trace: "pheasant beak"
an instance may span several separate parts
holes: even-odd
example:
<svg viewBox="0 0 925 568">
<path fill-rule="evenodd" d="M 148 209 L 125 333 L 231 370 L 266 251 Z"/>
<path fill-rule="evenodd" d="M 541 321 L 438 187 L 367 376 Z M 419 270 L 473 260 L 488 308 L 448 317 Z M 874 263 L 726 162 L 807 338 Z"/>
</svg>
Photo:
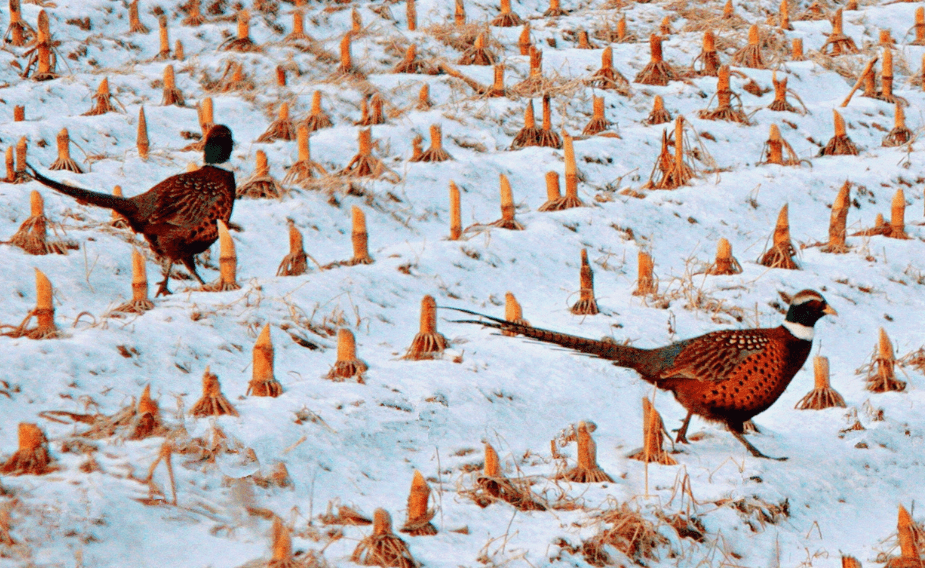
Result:
<svg viewBox="0 0 925 568">
<path fill-rule="evenodd" d="M 833 308 L 829 305 L 825 305 L 827 306 L 823 309 L 823 313 L 828 315 L 837 316 L 838 312 Z"/>
</svg>

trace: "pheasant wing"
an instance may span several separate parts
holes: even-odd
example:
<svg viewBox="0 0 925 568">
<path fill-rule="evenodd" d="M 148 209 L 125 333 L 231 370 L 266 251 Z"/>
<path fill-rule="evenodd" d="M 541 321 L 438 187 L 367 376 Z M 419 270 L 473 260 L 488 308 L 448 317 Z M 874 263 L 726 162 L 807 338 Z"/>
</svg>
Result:
<svg viewBox="0 0 925 568">
<path fill-rule="evenodd" d="M 215 207 L 224 196 L 224 191 L 209 180 L 201 177 L 181 174 L 167 179 L 154 186 L 148 193 L 155 195 L 155 202 L 148 220 L 150 225 L 173 225 L 179 227 L 189 227 L 197 225 L 214 213 Z"/>
<path fill-rule="evenodd" d="M 765 335 L 755 332 L 761 330 L 726 330 L 711 333 L 685 341 L 669 366 L 659 373 L 659 378 L 683 378 L 704 381 L 723 381 L 729 377 L 751 356 L 762 351 L 770 340 Z"/>
</svg>

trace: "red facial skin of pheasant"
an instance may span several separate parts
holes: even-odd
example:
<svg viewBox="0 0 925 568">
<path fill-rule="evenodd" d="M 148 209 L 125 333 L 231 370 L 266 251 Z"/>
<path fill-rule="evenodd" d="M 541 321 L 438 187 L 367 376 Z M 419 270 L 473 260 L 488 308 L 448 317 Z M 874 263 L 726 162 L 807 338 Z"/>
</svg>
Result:
<svg viewBox="0 0 925 568">
<path fill-rule="evenodd" d="M 114 210 L 124 216 L 134 232 L 143 234 L 154 252 L 168 263 L 164 279 L 159 285 L 157 295 L 171 294 L 167 287 L 173 264 L 180 261 L 201 284 L 206 284 L 195 269 L 194 257 L 208 249 L 218 238 L 217 219 L 229 224 L 235 200 L 236 184 L 233 173 L 217 166 L 229 160 L 234 143 L 230 129 L 222 125 L 215 125 L 207 133 L 204 146 L 204 165 L 197 170 L 169 177 L 142 194 L 129 198 L 121 198 L 108 194 L 72 187 L 48 178 L 28 166 L 31 173 L 39 183 L 82 202 Z"/>
<path fill-rule="evenodd" d="M 784 322 L 779 327 L 717 331 L 657 348 L 645 349 L 604 341 L 588 339 L 524 325 L 463 310 L 458 311 L 480 316 L 484 320 L 464 320 L 463 323 L 476 323 L 527 337 L 539 341 L 554 344 L 611 361 L 615 365 L 636 370 L 642 378 L 661 389 L 673 392 L 678 402 L 689 411 L 678 434 L 678 442 L 685 442 L 688 423 L 694 413 L 708 420 L 725 424 L 734 437 L 755 457 L 768 458 L 744 438 L 744 423 L 771 406 L 781 395 L 805 362 L 811 350 L 815 322 L 826 315 L 837 315 L 818 291 L 804 290 L 793 296 Z"/>
</svg>

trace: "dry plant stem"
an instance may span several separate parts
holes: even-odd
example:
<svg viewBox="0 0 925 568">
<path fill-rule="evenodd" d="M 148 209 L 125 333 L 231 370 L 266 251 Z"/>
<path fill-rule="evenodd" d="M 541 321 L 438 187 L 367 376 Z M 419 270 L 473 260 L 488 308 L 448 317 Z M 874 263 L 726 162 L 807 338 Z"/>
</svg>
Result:
<svg viewBox="0 0 925 568">
<path fill-rule="evenodd" d="M 449 240 L 461 240 L 462 234 L 460 193 L 459 189 L 453 181 L 449 181 L 449 188 L 450 214 L 450 231 Z"/>
<path fill-rule="evenodd" d="M 297 44 L 305 42 L 312 42 L 312 39 L 304 31 L 304 11 L 300 9 L 297 9 L 292 12 L 293 19 L 292 32 L 285 37 L 284 42 L 292 44 Z"/>
<path fill-rule="evenodd" d="M 892 344 L 885 330 L 880 327 L 879 332 L 879 341 L 871 363 L 867 366 L 866 389 L 873 392 L 903 391 L 906 387 L 906 383 L 895 378 L 896 361 Z"/>
<path fill-rule="evenodd" d="M 776 124 L 771 124 L 770 129 L 769 138 L 766 142 L 763 151 L 763 161 L 760 163 L 788 166 L 792 166 L 799 165 L 801 161 L 797 156 L 793 149 L 781 136 L 780 131 Z"/>
<path fill-rule="evenodd" d="M 24 136 L 17 141 L 15 148 L 15 161 L 14 174 L 12 178 L 9 182 L 14 184 L 27 183 L 33 179 L 31 175 L 27 172 L 26 168 L 28 153 L 28 143 L 26 137 Z"/>
<path fill-rule="evenodd" d="M 25 110 L 24 105 L 14 105 L 13 120 L 15 122 L 21 122 L 25 121 Z"/>
<path fill-rule="evenodd" d="M 661 417 L 648 398 L 643 398 L 644 444 L 642 450 L 628 457 L 634 459 L 648 463 L 658 463 L 664 465 L 677 465 L 677 461 L 668 454 L 663 448 L 665 429 Z"/>
<path fill-rule="evenodd" d="M 892 91 L 893 81 L 893 60 L 892 49 L 888 47 L 883 48 L 882 60 L 881 83 L 881 91 L 875 94 L 874 98 L 894 104 L 906 103 L 906 101 L 895 96 Z"/>
<path fill-rule="evenodd" d="M 788 213 L 788 206 L 786 203 L 780 210 L 773 236 L 773 240 L 771 248 L 763 254 L 759 260 L 759 263 L 770 268 L 794 269 L 800 269 L 794 260 L 795 250 L 791 241 L 790 236 Z"/>
<path fill-rule="evenodd" d="M 218 292 L 239 290 L 241 287 L 236 281 L 236 270 L 237 262 L 234 242 L 230 235 L 226 225 L 223 221 L 217 220 L 220 250 L 219 266 L 220 264 L 220 279 L 213 283 L 202 286 L 199 290 L 209 292 Z"/>
<path fill-rule="evenodd" d="M 442 142 L 442 131 L 440 125 L 434 125 L 430 126 L 431 143 L 430 147 L 421 154 L 418 158 L 410 161 L 419 162 L 439 162 L 452 160 L 451 155 L 443 149 Z"/>
<path fill-rule="evenodd" d="M 256 342 L 253 349 L 252 378 L 248 385 L 247 395 L 277 397 L 283 393 L 282 385 L 274 378 L 274 351 L 270 334 L 270 325 L 266 324 Z"/>
<path fill-rule="evenodd" d="M 58 157 L 49 168 L 52 170 L 65 170 L 80 174 L 84 172 L 70 156 L 69 147 L 70 143 L 68 131 L 65 127 L 59 133 L 56 141 L 57 143 Z"/>
<path fill-rule="evenodd" d="M 237 13 L 237 32 L 236 37 L 225 41 L 219 48 L 229 51 L 248 52 L 260 51 L 260 48 L 249 38 L 250 11 L 243 9 Z"/>
<path fill-rule="evenodd" d="M 139 111 L 137 130 L 137 139 L 136 144 L 139 156 L 142 160 L 147 161 L 149 154 L 150 146 L 145 116 L 144 107 L 142 106 Z"/>
<path fill-rule="evenodd" d="M 428 503 L 431 490 L 423 476 L 419 471 L 415 470 L 408 499 L 408 514 L 406 522 L 400 531 L 414 536 L 431 536 L 437 534 L 437 529 L 429 522 L 434 516 L 434 511 L 428 509 Z"/>
<path fill-rule="evenodd" d="M 511 149 L 517 149 L 529 146 L 539 146 L 541 131 L 536 125 L 533 102 L 531 99 L 525 109 L 525 123 L 523 128 L 516 135 L 512 143 Z"/>
<path fill-rule="evenodd" d="M 94 116 L 104 114 L 110 112 L 117 112 L 111 101 L 112 97 L 109 86 L 108 78 L 103 78 L 100 83 L 97 92 L 94 96 L 94 105 L 88 112 L 84 113 L 84 116 Z"/>
<path fill-rule="evenodd" d="M 269 143 L 275 140 L 284 140 L 288 141 L 295 140 L 296 136 L 295 128 L 289 114 L 289 104 L 284 102 L 280 106 L 277 120 L 271 123 L 267 130 L 257 140 L 257 142 Z"/>
<path fill-rule="evenodd" d="M 355 338 L 353 334 L 349 329 L 342 328 L 338 330 L 337 357 L 335 364 L 326 375 L 327 379 L 337 382 L 341 382 L 347 379 L 355 379 L 360 383 L 364 382 L 362 374 L 368 370 L 366 363 L 357 358 Z"/>
<path fill-rule="evenodd" d="M 708 30 L 704 32 L 702 51 L 693 62 L 692 66 L 699 75 L 704 76 L 716 76 L 721 65 L 715 45 L 715 37 L 712 31 Z M 699 61 L 700 66 L 699 70 L 695 69 Z"/>
<path fill-rule="evenodd" d="M 921 528 L 914 523 L 911 516 L 904 506 L 900 505 L 899 507 L 897 527 L 898 539 L 900 547 L 900 556 L 891 558 L 887 561 L 886 568 L 922 568 L 923 562 L 917 541 L 921 540 Z"/>
<path fill-rule="evenodd" d="M 371 129 L 368 128 L 359 130 L 358 139 L 358 143 L 359 149 L 358 153 L 339 174 L 350 177 L 372 177 L 376 178 L 385 177 L 391 181 L 397 181 L 398 177 L 395 173 L 384 165 L 382 161 L 372 156 L 372 142 Z"/>
<path fill-rule="evenodd" d="M 3 37 L 3 41 L 11 43 L 15 47 L 22 47 L 35 36 L 35 30 L 28 24 L 22 20 L 22 14 L 19 0 L 10 0 L 9 5 L 9 25 Z"/>
<path fill-rule="evenodd" d="M 602 53 L 602 63 L 601 68 L 592 75 L 588 82 L 593 86 L 607 90 L 613 90 L 624 96 L 629 96 L 631 92 L 628 80 L 613 67 L 613 54 L 612 49 L 609 45 Z"/>
<path fill-rule="evenodd" d="M 26 337 L 30 339 L 51 339 L 61 337 L 61 333 L 57 329 L 54 320 L 53 291 L 52 285 L 44 273 L 35 268 L 36 284 L 36 307 L 30 312 L 26 318 L 14 331 L 4 334 L 13 337 Z M 36 318 L 37 324 L 35 328 L 26 328 L 32 317 Z"/>
<path fill-rule="evenodd" d="M 571 313 L 578 315 L 597 315 L 599 312 L 594 293 L 593 282 L 593 272 L 590 266 L 586 249 L 582 249 L 581 254 L 580 279 L 579 299 L 570 309 Z"/>
<path fill-rule="evenodd" d="M 560 478 L 579 483 L 589 483 L 612 482 L 612 478 L 599 467 L 596 460 L 596 445 L 592 438 L 586 423 L 580 422 L 577 429 L 577 466 L 561 474 Z"/>
<path fill-rule="evenodd" d="M 551 120 L 551 99 L 548 94 L 543 96 L 543 117 L 542 126 L 539 133 L 539 141 L 538 146 L 558 149 L 562 148 L 562 141 L 558 134 L 552 129 Z"/>
<path fill-rule="evenodd" d="M 409 31 L 417 31 L 417 15 L 415 3 L 415 0 L 406 0 L 406 7 L 407 25 Z"/>
<path fill-rule="evenodd" d="M 237 187 L 236 194 L 238 198 L 275 199 L 280 199 L 287 193 L 279 182 L 270 174 L 268 162 L 266 154 L 263 150 L 257 150 L 256 155 L 256 168 L 254 174 Z"/>
<path fill-rule="evenodd" d="M 502 215 L 501 219 L 490 224 L 490 226 L 511 230 L 522 230 L 525 228 L 515 218 L 515 207 L 510 182 L 505 174 L 500 174 L 500 189 L 501 211 Z"/>
<path fill-rule="evenodd" d="M 780 112 L 797 112 L 796 108 L 791 105 L 787 99 L 787 94 L 788 90 L 787 85 L 788 81 L 787 77 L 778 80 L 775 72 L 772 76 L 772 81 L 775 93 L 775 97 L 771 104 L 768 107 L 769 110 Z"/>
<path fill-rule="evenodd" d="M 190 411 L 190 415 L 196 417 L 208 417 L 225 415 L 238 416 L 238 412 L 221 392 L 221 386 L 217 376 L 211 373 L 209 367 L 207 366 L 202 379 L 203 392 L 201 397 Z"/>
<path fill-rule="evenodd" d="M 382 509 L 375 509 L 373 524 L 373 533 L 360 541 L 351 556 L 350 560 L 358 564 L 369 566 L 377 566 L 403 568 L 417 568 L 419 565 L 411 555 L 406 543 L 392 532 L 391 519 L 389 513 Z"/>
<path fill-rule="evenodd" d="M 370 256 L 368 250 L 368 234 L 366 226 L 365 214 L 358 206 L 352 206 L 352 235 L 353 257 L 347 264 L 349 265 L 372 264 L 373 260 Z"/>
<path fill-rule="evenodd" d="M 903 145 L 909 142 L 913 139 L 914 135 L 910 129 L 906 127 L 905 122 L 903 106 L 900 104 L 895 104 L 894 127 L 883 139 L 882 143 L 884 147 L 894 147 Z"/>
<path fill-rule="evenodd" d="M 466 24 L 466 17 L 464 5 L 463 0 L 455 0 L 454 22 L 456 26 L 462 26 Z"/>
<path fill-rule="evenodd" d="M 843 118 L 838 111 L 833 109 L 834 125 L 835 134 L 820 152 L 819 156 L 840 155 L 858 155 L 858 150 L 846 133 L 846 126 Z"/>
<path fill-rule="evenodd" d="M 172 54 L 170 49 L 169 34 L 166 15 L 161 15 L 159 18 L 159 36 L 160 46 L 158 54 L 154 58 L 154 60 L 166 60 L 170 58 Z"/>
<path fill-rule="evenodd" d="M 655 95 L 653 102 L 653 108 L 646 120 L 645 119 L 646 124 L 653 125 L 661 124 L 669 122 L 672 120 L 671 114 L 664 108 L 663 98 L 659 95 Z"/>
<path fill-rule="evenodd" d="M 286 175 L 283 180 L 283 183 L 289 185 L 295 184 L 304 187 L 310 187 L 311 183 L 317 175 L 323 176 L 327 175 L 326 169 L 318 163 L 311 159 L 310 144 L 310 130 L 306 124 L 300 124 L 297 129 L 298 161 L 290 167 Z"/>
<path fill-rule="evenodd" d="M 657 281 L 654 275 L 654 264 L 651 256 L 647 253 L 640 251 L 637 257 L 637 265 L 638 269 L 637 286 L 633 293 L 636 296 L 643 296 L 656 293 L 658 288 Z"/>
<path fill-rule="evenodd" d="M 858 49 L 854 41 L 843 33 L 843 13 L 840 7 L 835 13 L 833 19 L 831 32 L 822 46 L 819 51 L 824 54 L 835 56 L 846 54 L 858 53 Z"/>
<path fill-rule="evenodd" d="M 523 25 L 523 20 L 515 13 L 511 9 L 511 0 L 500 0 L 500 14 L 495 19 L 491 21 L 490 25 L 501 27 L 513 27 Z"/>
<path fill-rule="evenodd" d="M 520 55 L 525 56 L 530 55 L 533 46 L 530 35 L 531 28 L 529 22 L 524 25 L 518 40 L 518 46 L 520 51 Z"/>
<path fill-rule="evenodd" d="M 823 252 L 842 254 L 848 252 L 848 247 L 846 243 L 846 230 L 847 218 L 850 206 L 850 182 L 846 180 L 836 197 L 832 207 L 829 229 L 829 239 L 827 244 L 822 248 Z"/>
<path fill-rule="evenodd" d="M 114 309 L 113 312 L 118 313 L 129 313 L 140 314 L 145 312 L 154 308 L 154 304 L 149 298 L 148 284 L 146 272 L 145 258 L 137 249 L 133 248 L 132 255 L 132 300 L 121 305 Z"/>
<path fill-rule="evenodd" d="M 33 190 L 30 195 L 30 215 L 10 239 L 9 244 L 19 247 L 27 253 L 33 255 L 58 254 L 67 254 L 68 248 L 77 248 L 75 244 L 64 241 L 48 240 L 47 233 L 47 228 L 50 222 L 44 214 L 44 203 L 43 199 L 38 191 Z"/>
<path fill-rule="evenodd" d="M 369 126 L 381 124 L 385 124 L 385 119 L 383 111 L 383 99 L 379 93 L 374 93 L 370 99 L 368 104 L 365 100 L 361 102 L 362 115 L 361 120 L 354 124 L 360 126 Z"/>
<path fill-rule="evenodd" d="M 549 199 L 539 210 L 544 211 L 556 211 L 578 207 L 584 207 L 585 203 L 578 197 L 578 173 L 574 150 L 573 139 L 564 129 L 562 135 L 564 142 L 565 180 L 566 192 L 565 196 L 559 197 L 558 175 L 554 172 L 547 173 L 547 192 Z M 556 196 L 553 201 L 552 194 L 553 190 Z"/>
<path fill-rule="evenodd" d="M 781 0 L 780 4 L 779 13 L 779 28 L 783 31 L 790 31 L 794 29 L 790 21 L 789 9 L 789 5 L 788 0 Z"/>
<path fill-rule="evenodd" d="M 290 220 L 289 225 L 289 235 L 290 249 L 289 254 L 285 256 L 277 270 L 277 276 L 297 276 L 306 273 L 308 269 L 307 262 L 307 255 L 304 250 L 302 233 L 296 228 L 294 223 Z"/>
<path fill-rule="evenodd" d="M 425 83 L 422 86 L 419 92 L 418 98 L 417 109 L 420 110 L 429 110 L 432 106 L 430 98 L 429 89 L 429 85 Z"/>
<path fill-rule="evenodd" d="M 651 34 L 649 39 L 651 55 L 651 61 L 635 77 L 634 82 L 642 84 L 651 85 L 666 86 L 672 80 L 678 80 L 678 74 L 668 63 L 663 60 L 662 42 L 662 38 L 655 34 Z"/>
<path fill-rule="evenodd" d="M 719 69 L 718 76 L 718 83 L 716 96 L 718 102 L 715 110 L 704 109 L 698 112 L 699 117 L 706 120 L 720 120 L 744 124 L 749 124 L 748 117 L 741 108 L 740 102 L 734 107 L 732 104 L 732 97 L 739 98 L 731 91 L 730 84 L 730 70 L 728 66 L 724 65 Z"/>
<path fill-rule="evenodd" d="M 831 388 L 829 378 L 829 358 L 816 356 L 813 360 L 815 382 L 814 389 L 798 402 L 795 408 L 802 410 L 820 410 L 833 407 L 846 407 L 845 402 L 841 395 Z"/>
<path fill-rule="evenodd" d="M 791 53 L 791 61 L 802 61 L 806 58 L 804 56 L 803 43 L 802 38 L 795 38 L 792 40 Z"/>
<path fill-rule="evenodd" d="M 507 321 L 517 323 L 523 325 L 528 325 L 527 321 L 523 319 L 522 308 L 513 293 L 507 292 L 505 295 L 505 318 Z M 507 331 L 502 331 L 502 335 L 514 337 L 517 334 Z"/>
<path fill-rule="evenodd" d="M 529 488 L 529 483 L 521 480 L 510 480 L 502 474 L 497 453 L 491 445 L 487 443 L 485 445 L 483 473 L 476 478 L 476 490 L 470 493 L 477 505 L 483 508 L 498 500 L 509 503 L 519 510 L 546 510 L 545 506 L 534 498 Z"/>
<path fill-rule="evenodd" d="M 274 516 L 272 531 L 272 559 L 266 564 L 266 568 L 300 568 L 305 565 L 304 561 L 313 559 L 313 557 L 305 558 L 301 561 L 294 559 L 292 549 L 291 535 L 289 530 L 283 523 L 279 517 Z M 308 568 L 315 565 L 313 562 Z"/>
<path fill-rule="evenodd" d="M 891 206 L 891 218 L 887 237 L 896 239 L 907 240 L 911 238 L 905 231 L 905 223 L 904 219 L 906 203 L 905 201 L 904 190 L 899 188 L 894 195 Z"/>
<path fill-rule="evenodd" d="M 130 33 L 140 33 L 147 34 L 150 30 L 140 22 L 139 15 L 139 0 L 133 0 L 129 5 L 129 29 Z"/>
<path fill-rule="evenodd" d="M 493 52 L 487 46 L 487 39 L 484 33 L 480 33 L 476 38 L 471 48 L 465 51 L 457 63 L 460 65 L 495 65 L 497 62 L 497 58 Z"/>
<path fill-rule="evenodd" d="M 568 13 L 567 11 L 562 9 L 561 6 L 560 0 L 549 0 L 549 7 L 543 14 L 544 17 L 557 17 L 567 15 Z"/>
<path fill-rule="evenodd" d="M 732 61 L 734 65 L 757 69 L 765 69 L 766 67 L 761 54 L 759 31 L 756 23 L 750 26 L 748 42 L 747 46 L 736 52 L 733 56 Z"/>
<path fill-rule="evenodd" d="M 436 302 L 432 296 L 426 294 L 421 302 L 420 331 L 415 336 L 411 344 L 403 358 L 410 360 L 420 360 L 433 359 L 439 356 L 449 345 L 445 337 L 436 330 Z"/>
<path fill-rule="evenodd" d="M 197 27 L 206 22 L 205 17 L 202 15 L 200 7 L 200 0 L 190 0 L 187 4 L 187 16 L 181 21 L 184 26 Z"/>
<path fill-rule="evenodd" d="M 651 174 L 649 182 L 644 187 L 648 189 L 659 189 L 670 190 L 687 184 L 694 176 L 693 168 L 684 161 L 684 155 L 683 126 L 685 121 L 681 115 L 675 118 L 674 129 L 674 142 L 675 152 L 673 156 L 669 148 L 670 142 L 667 130 L 663 132 L 661 151 Z"/>
<path fill-rule="evenodd" d="M 36 424 L 30 423 L 19 423 L 18 430 L 19 446 L 16 452 L 4 463 L 0 467 L 0 473 L 13 476 L 24 475 L 44 475 L 57 469 L 51 465 L 52 460 L 49 455 L 46 436 Z"/>
<path fill-rule="evenodd" d="M 22 78 L 31 77 L 35 81 L 47 81 L 59 77 L 55 72 L 58 55 L 55 46 L 58 42 L 54 42 L 51 37 L 48 16 L 45 10 L 41 10 L 38 17 L 36 38 L 33 43 L 33 47 L 23 54 L 29 58 L 22 73 Z"/>
<path fill-rule="evenodd" d="M 172 105 L 181 107 L 185 107 L 185 99 L 183 93 L 176 87 L 174 70 L 173 65 L 166 65 L 164 72 L 164 83 L 162 101 L 162 106 L 168 106 Z"/>
<path fill-rule="evenodd" d="M 163 430 L 158 404 L 151 398 L 150 389 L 150 384 L 147 384 L 135 408 L 135 413 L 128 438 L 134 440 L 144 439 L 161 434 Z"/>
<path fill-rule="evenodd" d="M 331 127 L 332 123 L 328 115 L 322 110 L 321 103 L 321 91 L 315 91 L 313 95 L 311 112 L 305 124 L 309 131 L 310 132 Z"/>
<path fill-rule="evenodd" d="M 708 275 L 729 275 L 741 273 L 743 269 L 732 253 L 732 249 L 731 245 L 727 239 L 721 238 L 718 244 L 715 261 L 707 271 Z"/>
<path fill-rule="evenodd" d="M 915 17 L 915 23 L 913 27 L 915 38 L 909 45 L 921 46 L 925 46 L 925 7 L 920 6 L 916 8 Z"/>
</svg>

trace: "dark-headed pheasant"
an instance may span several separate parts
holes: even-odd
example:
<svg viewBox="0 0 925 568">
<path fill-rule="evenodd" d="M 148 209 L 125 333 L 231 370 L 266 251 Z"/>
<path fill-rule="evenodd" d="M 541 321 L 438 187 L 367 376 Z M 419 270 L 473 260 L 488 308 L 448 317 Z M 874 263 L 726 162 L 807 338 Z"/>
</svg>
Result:
<svg viewBox="0 0 925 568">
<path fill-rule="evenodd" d="M 197 170 L 169 177 L 142 194 L 129 198 L 119 197 L 69 186 L 48 178 L 29 166 L 30 174 L 40 183 L 83 202 L 114 210 L 126 218 L 133 231 L 143 234 L 154 253 L 166 261 L 165 279 L 160 282 L 157 295 L 170 294 L 167 285 L 174 263 L 181 262 L 200 283 L 205 284 L 195 269 L 194 257 L 208 249 L 218 238 L 217 219 L 228 224 L 233 208 L 236 190 L 234 173 L 216 166 L 229 160 L 234 143 L 230 129 L 223 125 L 215 125 L 209 131 L 204 142 L 204 165 Z"/>
<path fill-rule="evenodd" d="M 661 389 L 671 391 L 688 413 L 678 433 L 678 442 L 686 442 L 686 431 L 691 417 L 695 414 L 711 421 L 724 423 L 732 434 L 756 457 L 768 458 L 744 437 L 744 423 L 769 408 L 782 394 L 806 360 L 811 350 L 815 323 L 824 316 L 838 314 L 819 293 L 811 290 L 802 290 L 792 297 L 784 322 L 779 327 L 717 331 L 657 348 L 647 349 L 617 344 L 612 341 L 588 339 L 533 327 L 464 310 L 457 310 L 484 318 L 480 320 L 460 320 L 461 323 L 474 323 L 527 337 L 538 341 L 555 344 L 610 361 L 615 365 L 636 370 L 642 378 Z"/>
</svg>

